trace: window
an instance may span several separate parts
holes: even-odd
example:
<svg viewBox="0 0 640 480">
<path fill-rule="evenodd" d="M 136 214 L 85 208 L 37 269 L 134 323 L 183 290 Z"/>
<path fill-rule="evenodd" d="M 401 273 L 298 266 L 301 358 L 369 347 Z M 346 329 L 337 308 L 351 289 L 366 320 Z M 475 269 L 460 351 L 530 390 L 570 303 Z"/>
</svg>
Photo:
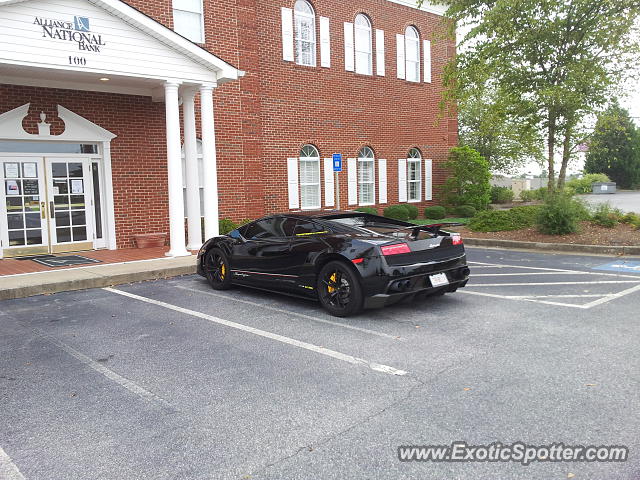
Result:
<svg viewBox="0 0 640 480">
<path fill-rule="evenodd" d="M 296 63 L 300 65 L 311 66 L 316 66 L 316 40 L 315 13 L 311 5 L 306 0 L 299 0 L 295 2 L 294 12 L 295 34 Z"/>
<path fill-rule="evenodd" d="M 320 186 L 320 157 L 317 149 L 311 145 L 305 145 L 300 152 L 300 185 L 301 205 L 302 209 L 321 209 Z"/>
<path fill-rule="evenodd" d="M 173 9 L 174 31 L 195 43 L 204 43 L 203 0 L 173 0 Z"/>
<path fill-rule="evenodd" d="M 200 208 L 201 216 L 203 215 L 204 209 L 204 191 L 203 178 L 204 180 L 203 166 L 202 143 L 200 139 L 197 139 L 197 152 L 198 174 L 199 184 Z M 187 204 L 186 181 L 186 164 L 184 148 L 182 150 L 182 170 L 183 190 L 184 212 L 185 219 L 187 216 Z"/>
<path fill-rule="evenodd" d="M 256 221 L 239 230 L 243 237 L 250 240 L 261 240 L 291 237 L 297 220 L 291 218 L 278 216 Z"/>
<path fill-rule="evenodd" d="M 406 80 L 412 82 L 420 82 L 420 41 L 418 31 L 412 26 L 408 26 L 405 32 L 405 51 L 406 73 Z"/>
<path fill-rule="evenodd" d="M 299 220 L 295 229 L 295 236 L 302 237 L 315 234 L 328 233 L 328 229 L 321 225 L 312 221 L 303 220 Z"/>
<path fill-rule="evenodd" d="M 358 14 L 355 19 L 355 69 L 356 73 L 368 75 L 372 75 L 372 28 L 369 19 L 364 14 Z"/>
<path fill-rule="evenodd" d="M 412 148 L 409 152 L 407 163 L 407 176 L 408 198 L 408 202 L 419 202 L 421 199 L 421 162 L 422 158 L 421 153 L 417 148 Z"/>
<path fill-rule="evenodd" d="M 370 147 L 363 147 L 358 154 L 358 180 L 359 202 L 360 205 L 371 205 L 375 203 L 375 164 L 374 153 Z"/>
</svg>

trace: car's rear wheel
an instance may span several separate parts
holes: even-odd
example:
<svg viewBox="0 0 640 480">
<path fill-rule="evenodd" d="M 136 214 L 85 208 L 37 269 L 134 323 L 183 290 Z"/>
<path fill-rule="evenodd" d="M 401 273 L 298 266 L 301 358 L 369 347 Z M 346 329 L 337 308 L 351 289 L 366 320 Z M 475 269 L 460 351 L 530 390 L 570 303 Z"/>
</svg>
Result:
<svg viewBox="0 0 640 480">
<path fill-rule="evenodd" d="M 206 277 L 210 285 L 216 290 L 225 290 L 231 288 L 231 275 L 229 267 L 229 263 L 226 255 L 219 248 L 213 248 L 206 253 L 204 261 L 204 269 Z"/>
<path fill-rule="evenodd" d="M 363 301 L 362 287 L 356 273 L 350 267 L 344 263 L 339 261 L 331 261 L 322 268 L 318 277 L 317 290 L 321 305 L 332 315 L 340 317 L 345 317 L 356 314 L 362 309 Z"/>
</svg>

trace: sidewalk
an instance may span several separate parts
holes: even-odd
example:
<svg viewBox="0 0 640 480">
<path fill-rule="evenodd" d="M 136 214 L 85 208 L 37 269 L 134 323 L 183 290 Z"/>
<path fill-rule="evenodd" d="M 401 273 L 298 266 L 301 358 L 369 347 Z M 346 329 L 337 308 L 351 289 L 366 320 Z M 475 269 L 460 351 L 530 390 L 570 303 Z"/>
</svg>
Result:
<svg viewBox="0 0 640 480">
<path fill-rule="evenodd" d="M 0 276 L 0 300 L 4 300 L 65 291 L 98 288 L 120 284 L 157 279 L 166 277 L 192 274 L 196 273 L 196 255 L 186 257 L 170 258 L 169 257 L 85 266 L 70 268 Z"/>
</svg>

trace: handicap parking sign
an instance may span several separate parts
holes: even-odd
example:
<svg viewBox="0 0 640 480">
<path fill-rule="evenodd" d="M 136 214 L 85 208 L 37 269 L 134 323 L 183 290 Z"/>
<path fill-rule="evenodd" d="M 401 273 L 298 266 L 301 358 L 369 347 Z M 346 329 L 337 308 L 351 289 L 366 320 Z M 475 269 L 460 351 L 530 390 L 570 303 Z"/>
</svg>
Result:
<svg viewBox="0 0 640 480">
<path fill-rule="evenodd" d="M 341 172 L 342 170 L 342 154 L 333 154 L 333 171 L 336 172 Z"/>
<path fill-rule="evenodd" d="M 620 260 L 592 268 L 595 270 L 600 270 L 640 274 L 640 262 L 624 261 Z"/>
</svg>

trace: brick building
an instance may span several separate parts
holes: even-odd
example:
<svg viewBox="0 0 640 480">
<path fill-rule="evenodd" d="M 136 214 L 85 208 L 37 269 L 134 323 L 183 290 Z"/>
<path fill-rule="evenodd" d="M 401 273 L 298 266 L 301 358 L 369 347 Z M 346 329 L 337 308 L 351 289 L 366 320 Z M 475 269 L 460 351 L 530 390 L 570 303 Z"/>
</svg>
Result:
<svg viewBox="0 0 640 480">
<path fill-rule="evenodd" d="M 340 208 L 382 207 L 410 201 L 421 208 L 433 202 L 435 187 L 444 181 L 441 163 L 457 140 L 456 118 L 438 118 L 443 66 L 454 53 L 454 42 L 442 39 L 442 9 L 430 5 L 417 10 L 413 0 L 312 0 L 128 0 L 0 0 L 0 173 L 3 185 L 0 201 L 0 257 L 101 248 L 132 247 L 135 233 L 169 232 L 171 255 L 183 255 L 217 232 L 217 218 L 254 218 L 270 212 L 337 208 L 332 155 L 339 152 L 344 158 L 343 171 L 339 174 Z"/>
</svg>

